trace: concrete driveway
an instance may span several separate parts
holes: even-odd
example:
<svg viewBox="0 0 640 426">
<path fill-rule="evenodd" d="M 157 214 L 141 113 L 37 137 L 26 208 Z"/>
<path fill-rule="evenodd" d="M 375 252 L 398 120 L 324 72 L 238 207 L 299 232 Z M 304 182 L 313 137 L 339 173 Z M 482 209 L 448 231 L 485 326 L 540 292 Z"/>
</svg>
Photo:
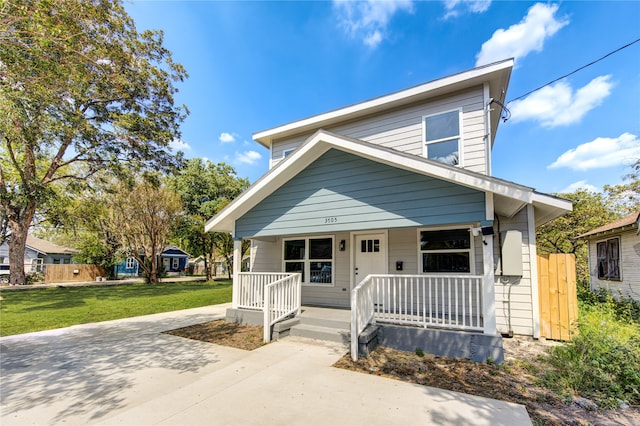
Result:
<svg viewBox="0 0 640 426">
<path fill-rule="evenodd" d="M 214 306 L 72 327 L 50 331 L 0 338 L 0 422 L 3 426 L 32 424 L 177 425 L 367 425 L 416 424 L 531 425 L 524 406 L 352 372 L 331 367 L 347 350 L 342 345 L 288 338 L 249 352 L 159 333 L 166 330 L 223 317 L 227 305 Z"/>
</svg>

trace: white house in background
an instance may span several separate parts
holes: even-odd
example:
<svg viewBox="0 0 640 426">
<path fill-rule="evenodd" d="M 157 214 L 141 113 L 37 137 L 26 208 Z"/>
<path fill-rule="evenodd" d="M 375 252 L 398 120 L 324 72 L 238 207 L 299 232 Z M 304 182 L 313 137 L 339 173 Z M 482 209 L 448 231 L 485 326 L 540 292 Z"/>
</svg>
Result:
<svg viewBox="0 0 640 426">
<path fill-rule="evenodd" d="M 36 237 L 28 234 L 26 241 L 24 267 L 25 273 L 38 272 L 43 272 L 44 265 L 49 264 L 69 264 L 73 263 L 72 256 L 78 253 L 78 251 L 70 248 L 61 246 L 56 244 Z M 9 250 L 8 243 L 6 242 L 0 246 L 0 274 L 4 273 L 8 274 L 9 268 Z"/>
<path fill-rule="evenodd" d="M 584 234 L 579 237 L 588 240 L 588 257 L 590 276 L 590 288 L 594 290 L 600 288 L 608 289 L 614 296 L 621 296 L 628 297 L 640 302 L 640 211 L 634 213 Z"/>
<path fill-rule="evenodd" d="M 275 323 L 305 310 L 298 304 L 351 309 L 350 333 L 353 353 L 363 334 L 371 337 L 369 324 L 383 325 L 385 345 L 398 335 L 411 351 L 417 347 L 438 352 L 416 338 L 451 344 L 451 336 L 478 359 L 477 347 L 496 344 L 483 339 L 506 332 L 539 337 L 535 236 L 535 228 L 571 210 L 571 203 L 492 176 L 491 153 L 514 60 L 505 60 L 433 81 L 390 94 L 256 133 L 253 139 L 270 150 L 270 170 L 204 226 L 206 230 L 232 232 L 237 254 L 244 238 L 252 241 L 250 272 L 234 271 L 232 318 L 242 319 L 255 310 L 265 322 L 265 340 L 269 339 Z M 411 334 L 417 327 L 394 327 L 390 325 L 407 325 L 438 330 L 446 339 Z M 465 331 L 447 335 L 443 330 Z"/>
</svg>

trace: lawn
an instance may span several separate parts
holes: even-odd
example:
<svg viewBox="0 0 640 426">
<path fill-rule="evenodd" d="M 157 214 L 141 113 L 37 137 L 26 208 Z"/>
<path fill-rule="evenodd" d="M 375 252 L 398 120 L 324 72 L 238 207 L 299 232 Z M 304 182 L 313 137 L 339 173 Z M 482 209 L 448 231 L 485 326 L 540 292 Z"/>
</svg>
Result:
<svg viewBox="0 0 640 426">
<path fill-rule="evenodd" d="M 204 306 L 230 302 L 232 295 L 231 280 L 200 283 L 196 282 L 164 283 L 154 285 L 144 284 L 136 284 L 112 286 L 64 287 L 15 291 L 3 291 L 0 303 L 0 336 L 5 336 L 82 324 Z"/>
</svg>

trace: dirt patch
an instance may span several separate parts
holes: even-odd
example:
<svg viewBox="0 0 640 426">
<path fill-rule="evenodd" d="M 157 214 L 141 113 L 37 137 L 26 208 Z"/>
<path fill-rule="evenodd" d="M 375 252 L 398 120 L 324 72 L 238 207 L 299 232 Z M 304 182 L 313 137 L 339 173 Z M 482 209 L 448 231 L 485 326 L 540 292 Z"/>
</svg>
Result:
<svg viewBox="0 0 640 426">
<path fill-rule="evenodd" d="M 347 354 L 334 365 L 337 367 L 387 377 L 408 382 L 521 404 L 525 405 L 534 424 L 569 425 L 640 425 L 640 412 L 636 407 L 600 413 L 587 410 L 570 401 L 565 401 L 551 391 L 536 385 L 536 378 L 546 366 L 541 360 L 546 354 L 549 347 L 558 343 L 514 338 L 504 340 L 505 363 L 500 365 L 473 362 L 468 360 L 434 356 L 425 353 L 422 358 L 413 352 L 405 352 L 382 347 L 378 347 L 369 357 L 362 357 L 355 363 Z"/>
<path fill-rule="evenodd" d="M 236 348 L 246 350 L 253 350 L 263 345 L 263 326 L 252 326 L 235 323 L 231 323 L 223 320 L 214 321 L 193 325 L 164 332 L 166 334 L 178 336 Z"/>
</svg>

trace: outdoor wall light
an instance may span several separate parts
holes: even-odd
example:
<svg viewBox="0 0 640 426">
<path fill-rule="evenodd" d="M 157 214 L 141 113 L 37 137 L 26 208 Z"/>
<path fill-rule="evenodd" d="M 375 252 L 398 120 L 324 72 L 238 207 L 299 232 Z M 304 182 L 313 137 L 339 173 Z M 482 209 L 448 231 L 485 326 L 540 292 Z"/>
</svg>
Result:
<svg viewBox="0 0 640 426">
<path fill-rule="evenodd" d="M 339 250 L 341 251 L 345 251 L 346 246 L 346 242 L 345 240 L 341 240 L 339 244 Z"/>
</svg>

